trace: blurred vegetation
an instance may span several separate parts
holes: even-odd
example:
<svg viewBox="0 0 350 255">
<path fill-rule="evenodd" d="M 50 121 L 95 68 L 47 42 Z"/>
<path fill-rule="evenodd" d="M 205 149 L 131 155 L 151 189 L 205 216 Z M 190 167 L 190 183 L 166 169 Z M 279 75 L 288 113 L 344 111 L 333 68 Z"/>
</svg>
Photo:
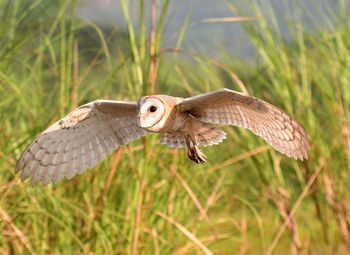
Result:
<svg viewBox="0 0 350 255">
<path fill-rule="evenodd" d="M 127 26 L 126 31 L 119 27 L 95 24 L 76 15 L 77 1 L 21 0 L 2 0 L 0 4 L 0 226 L 0 254 L 43 254 L 50 253 L 79 254 L 268 254 L 346 254 L 350 252 L 350 166 L 350 32 L 349 7 L 344 0 L 335 1 L 331 7 L 327 1 L 310 1 L 317 18 L 295 0 L 295 9 L 304 10 L 307 20 L 300 20 L 294 12 L 296 22 L 283 23 L 289 34 L 288 41 L 282 34 L 277 16 L 284 16 L 267 4 L 263 10 L 258 0 L 246 2 L 245 9 L 240 9 L 231 1 L 220 2 L 232 11 L 233 16 L 252 16 L 258 19 L 244 22 L 244 26 L 258 53 L 257 66 L 251 66 L 227 53 L 215 60 L 197 52 L 184 51 L 181 47 L 182 39 L 186 36 L 187 18 L 179 32 L 175 49 L 162 49 L 163 27 L 166 21 L 168 1 L 157 2 L 151 15 L 154 24 L 145 24 L 144 1 L 140 0 L 139 24 L 132 24 L 128 1 L 121 0 Z M 119 149 L 94 168 L 70 180 L 46 187 L 31 188 L 30 182 L 20 183 L 20 176 L 14 174 L 16 161 L 25 147 L 46 127 L 81 104 L 100 98 L 137 100 L 139 96 L 150 93 L 162 93 L 186 97 L 224 87 L 239 90 L 241 81 L 250 93 L 284 109 L 303 125 L 311 137 L 309 160 L 301 162 L 290 159 L 271 149 L 265 142 L 248 131 L 235 127 L 224 127 L 229 136 L 222 144 L 204 149 L 209 159 L 206 165 L 196 165 L 188 159 L 183 149 L 177 150 L 159 144 L 159 135 L 152 135 Z M 151 34 L 146 33 L 146 27 L 151 26 Z"/>
</svg>

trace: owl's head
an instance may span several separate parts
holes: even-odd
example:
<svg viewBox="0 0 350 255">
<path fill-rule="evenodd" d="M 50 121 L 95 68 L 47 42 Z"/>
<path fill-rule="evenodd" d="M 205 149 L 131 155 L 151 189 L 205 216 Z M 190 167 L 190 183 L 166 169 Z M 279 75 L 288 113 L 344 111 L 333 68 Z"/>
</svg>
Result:
<svg viewBox="0 0 350 255">
<path fill-rule="evenodd" d="M 160 99 L 156 97 L 152 96 L 145 96 L 147 97 L 142 97 L 138 100 L 137 105 L 138 112 L 137 115 L 137 123 L 139 127 L 149 130 L 150 129 L 154 126 L 161 121 L 164 116 L 165 112 L 165 107 L 164 102 Z"/>
</svg>

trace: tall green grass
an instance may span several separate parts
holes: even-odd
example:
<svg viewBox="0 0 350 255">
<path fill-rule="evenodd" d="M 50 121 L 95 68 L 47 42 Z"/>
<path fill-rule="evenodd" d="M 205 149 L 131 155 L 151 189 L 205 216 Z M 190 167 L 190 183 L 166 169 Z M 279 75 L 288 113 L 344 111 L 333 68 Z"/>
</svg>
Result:
<svg viewBox="0 0 350 255">
<path fill-rule="evenodd" d="M 245 28 L 258 53 L 257 66 L 250 66 L 226 53 L 214 61 L 202 53 L 183 51 L 181 45 L 188 26 L 189 11 L 177 38 L 176 49 L 163 49 L 162 44 L 169 1 L 152 1 L 151 24 L 145 24 L 144 0 L 140 0 L 139 23 L 135 24 L 128 0 L 121 1 L 127 27 L 126 31 L 117 26 L 105 27 L 80 18 L 76 15 L 77 1 L 37 1 L 5 0 L 0 2 L 0 168 L 0 253 L 5 254 L 29 253 L 102 254 L 235 254 L 289 253 L 344 254 L 350 250 L 349 172 L 350 144 L 349 35 L 350 25 L 346 15 L 349 10 L 345 1 L 337 1 L 335 8 L 325 5 L 319 9 L 319 1 L 311 1 L 321 19 L 315 20 L 303 6 L 295 4 L 309 18 L 310 30 L 296 15 L 294 22 L 285 22 L 291 39 L 285 40 L 275 17 L 280 14 L 270 6 L 253 1 L 238 8 L 229 1 L 219 3 L 231 9 L 233 16 L 254 16 L 257 20 L 245 22 Z M 163 93 L 185 97 L 224 87 L 240 90 L 243 83 L 250 94 L 264 99 L 288 112 L 303 125 L 311 136 L 309 161 L 297 162 L 279 154 L 250 132 L 240 128 L 224 127 L 229 136 L 222 144 L 204 149 L 209 159 L 206 165 L 197 165 L 188 160 L 183 149 L 177 150 L 158 144 L 160 135 L 153 135 L 132 143 L 109 156 L 104 161 L 82 175 L 55 185 L 32 188 L 29 183 L 21 183 L 19 175 L 13 175 L 16 161 L 24 149 L 38 133 L 79 105 L 98 98 L 136 100 L 139 96 L 150 93 Z M 151 26 L 151 34 L 147 34 L 145 28 Z M 197 8 L 195 0 L 192 7 Z"/>
</svg>

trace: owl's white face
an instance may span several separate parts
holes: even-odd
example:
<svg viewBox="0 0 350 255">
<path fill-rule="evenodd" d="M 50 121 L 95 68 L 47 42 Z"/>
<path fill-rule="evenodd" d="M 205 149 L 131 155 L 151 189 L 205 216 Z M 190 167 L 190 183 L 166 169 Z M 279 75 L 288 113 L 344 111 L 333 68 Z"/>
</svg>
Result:
<svg viewBox="0 0 350 255">
<path fill-rule="evenodd" d="M 142 97 L 138 100 L 137 105 L 138 111 L 137 118 L 137 122 L 138 126 L 145 129 L 149 129 L 151 128 L 161 121 L 161 120 L 164 116 L 165 112 L 165 109 L 164 102 L 159 99 L 155 97 Z"/>
</svg>

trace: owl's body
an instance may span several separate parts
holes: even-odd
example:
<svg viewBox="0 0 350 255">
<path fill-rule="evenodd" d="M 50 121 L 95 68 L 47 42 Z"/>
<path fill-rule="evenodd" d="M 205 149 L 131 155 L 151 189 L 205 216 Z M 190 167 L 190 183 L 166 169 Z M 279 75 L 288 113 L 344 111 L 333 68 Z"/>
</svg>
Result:
<svg viewBox="0 0 350 255">
<path fill-rule="evenodd" d="M 16 172 L 22 170 L 22 182 L 32 174 L 32 186 L 37 185 L 41 179 L 44 186 L 53 180 L 56 184 L 65 177 L 71 178 L 78 173 L 82 173 L 87 169 L 93 167 L 97 162 L 101 161 L 116 148 L 124 145 L 149 133 L 162 133 L 160 143 L 173 147 L 186 147 L 189 158 L 197 163 L 205 163 L 207 158 L 198 146 L 207 146 L 220 143 L 226 136 L 225 132 L 211 124 L 234 125 L 250 129 L 254 133 L 262 137 L 274 148 L 290 157 L 302 160 L 307 157 L 307 151 L 309 147 L 307 133 L 297 122 L 282 111 L 270 104 L 259 99 L 226 89 L 216 91 L 197 96 L 184 99 L 165 95 L 158 95 L 141 97 L 138 102 L 129 102 L 106 100 L 98 100 L 79 107 L 62 119 L 55 123 L 37 137 L 26 149 L 17 163 Z"/>
</svg>

